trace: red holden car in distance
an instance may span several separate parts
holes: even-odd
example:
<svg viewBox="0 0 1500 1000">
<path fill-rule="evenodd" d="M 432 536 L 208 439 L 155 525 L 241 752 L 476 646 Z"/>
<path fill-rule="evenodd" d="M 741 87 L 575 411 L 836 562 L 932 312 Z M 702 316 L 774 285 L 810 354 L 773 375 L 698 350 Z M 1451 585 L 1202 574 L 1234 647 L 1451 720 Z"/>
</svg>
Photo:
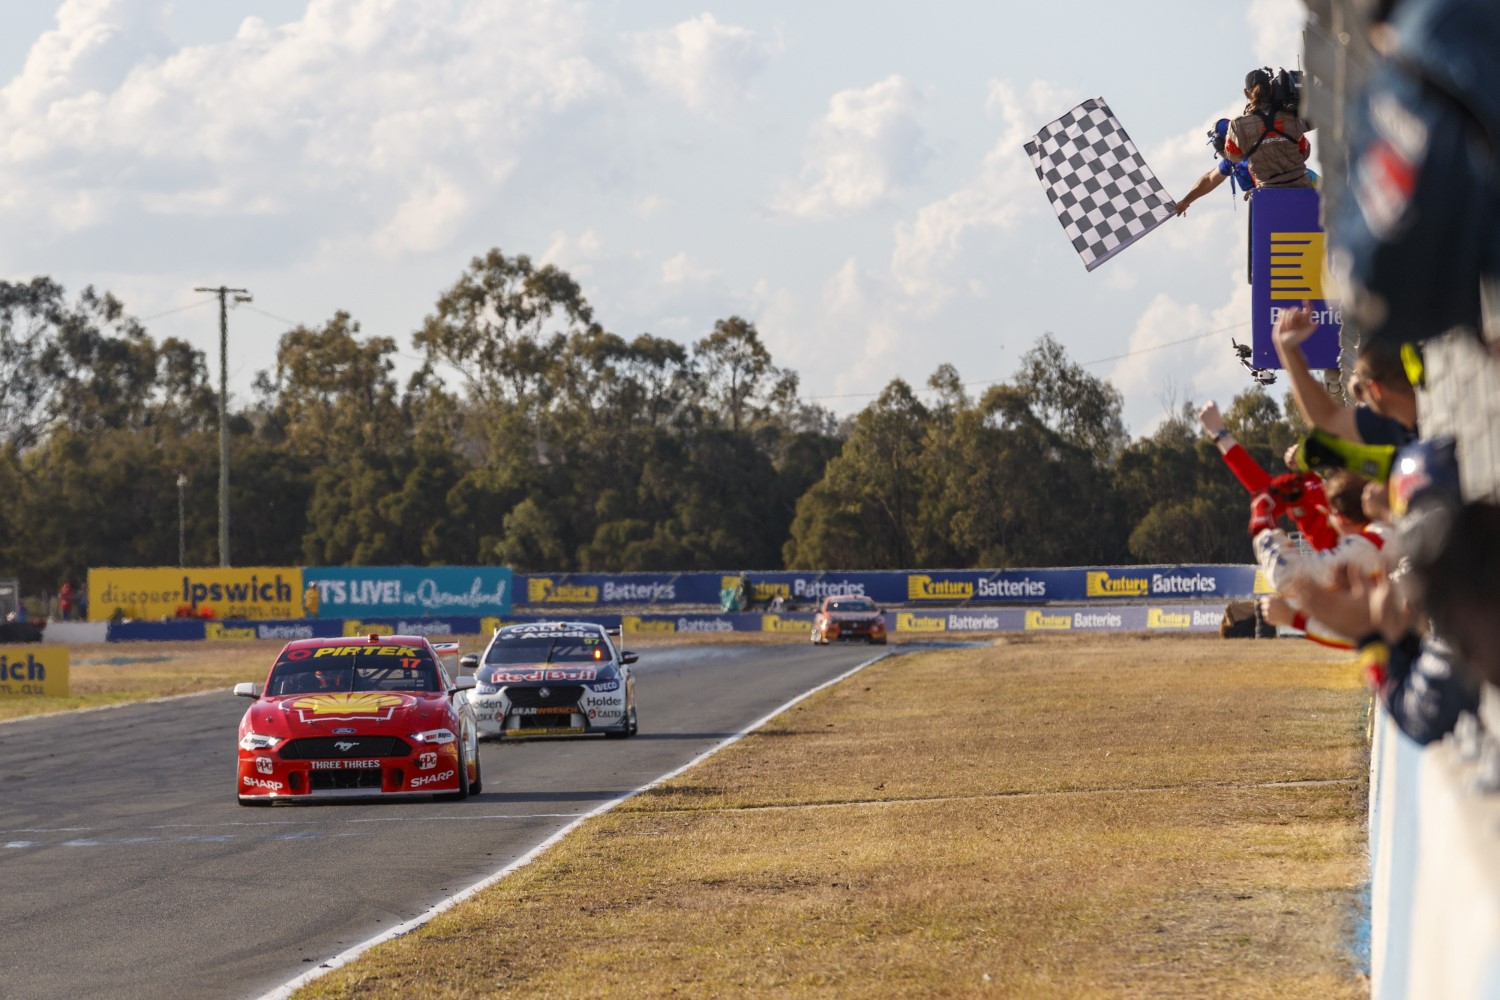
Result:
<svg viewBox="0 0 1500 1000">
<path fill-rule="evenodd" d="M 254 698 L 240 723 L 236 792 L 241 805 L 268 805 L 278 801 L 304 801 L 317 798 L 431 795 L 458 800 L 482 791 L 475 713 L 464 692 L 476 686 L 473 677 L 451 678 L 439 655 L 457 652 L 457 644 L 432 645 L 424 636 L 371 635 L 364 637 L 295 640 L 282 648 L 263 685 L 237 683 L 234 694 Z"/>
<path fill-rule="evenodd" d="M 869 598 L 861 596 L 832 596 L 825 598 L 815 616 L 810 639 L 815 644 L 827 644 L 834 641 L 864 640 L 872 643 L 885 644 L 887 640 L 886 624 L 880 608 Z"/>
</svg>

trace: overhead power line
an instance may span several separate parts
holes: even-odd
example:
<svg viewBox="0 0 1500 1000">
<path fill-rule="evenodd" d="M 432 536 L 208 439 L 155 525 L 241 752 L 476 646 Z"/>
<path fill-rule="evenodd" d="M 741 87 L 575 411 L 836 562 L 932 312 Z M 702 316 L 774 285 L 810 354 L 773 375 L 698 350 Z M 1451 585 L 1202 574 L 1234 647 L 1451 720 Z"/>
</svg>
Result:
<svg viewBox="0 0 1500 1000">
<path fill-rule="evenodd" d="M 1088 367 L 1160 350 L 1216 336 L 1250 325 L 1249 320 L 1170 342 L 1141 348 L 1113 356 L 1080 363 L 1080 367 Z M 876 397 L 881 391 L 874 391 L 822 395 L 809 397 L 810 403 L 823 400 Z M 1005 381 L 1004 377 L 960 383 L 962 387 L 967 389 L 971 388 L 986 387 Z M 918 388 L 914 387 L 913 392 L 933 392 L 937 390 L 925 386 Z"/>
</svg>

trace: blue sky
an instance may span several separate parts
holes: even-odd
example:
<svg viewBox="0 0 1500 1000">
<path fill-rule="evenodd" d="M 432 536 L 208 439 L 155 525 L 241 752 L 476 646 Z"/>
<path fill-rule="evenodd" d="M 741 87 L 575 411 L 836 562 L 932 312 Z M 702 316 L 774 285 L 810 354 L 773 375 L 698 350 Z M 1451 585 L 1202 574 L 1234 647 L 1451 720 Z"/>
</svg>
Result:
<svg viewBox="0 0 1500 1000">
<path fill-rule="evenodd" d="M 895 376 L 920 386 L 940 363 L 951 362 L 975 389 L 1013 374 L 1020 356 L 1046 332 L 1123 393 L 1128 429 L 1141 435 L 1183 400 L 1227 399 L 1251 384 L 1230 353 L 1229 337 L 1248 340 L 1249 288 L 1244 282 L 1245 209 L 1222 190 L 1089 274 L 1063 236 L 1020 146 L 1040 127 L 1086 97 L 1105 96 L 1171 194 L 1180 197 L 1213 162 L 1202 137 L 1210 122 L 1237 109 L 1244 72 L 1257 64 L 1296 65 L 1303 8 L 1299 0 L 1136 5 L 1113 2 L 886 4 L 768 0 L 753 4 L 520 0 L 71 0 L 0 7 L 0 278 L 50 275 L 75 293 L 88 283 L 114 292 L 156 335 L 189 338 L 217 365 L 217 312 L 195 285 L 247 286 L 256 300 L 230 314 L 231 391 L 241 403 L 290 322 L 319 325 L 340 308 L 411 355 L 410 335 L 471 258 L 493 247 L 555 263 L 573 273 L 608 329 L 695 341 L 734 313 L 755 322 L 778 364 L 800 373 L 804 393 L 843 415 L 857 410 Z"/>
</svg>

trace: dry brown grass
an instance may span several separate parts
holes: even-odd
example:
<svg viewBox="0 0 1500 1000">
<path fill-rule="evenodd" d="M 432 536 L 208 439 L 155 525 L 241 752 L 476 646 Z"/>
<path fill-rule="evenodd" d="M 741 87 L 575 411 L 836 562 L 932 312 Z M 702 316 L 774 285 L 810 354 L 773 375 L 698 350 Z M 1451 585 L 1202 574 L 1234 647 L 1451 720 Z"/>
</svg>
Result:
<svg viewBox="0 0 1500 1000">
<path fill-rule="evenodd" d="M 1363 874 L 1364 695 L 1348 659 L 1297 642 L 1228 642 L 1206 637 L 1048 637 L 887 660 L 822 694 L 675 780 L 582 827 L 542 859 L 403 939 L 388 943 L 297 993 L 299 997 L 648 996 L 1136 996 L 1351 997 L 1369 992 L 1344 950 L 1345 925 Z"/>
<path fill-rule="evenodd" d="M 240 681 L 262 681 L 281 643 L 276 641 L 250 642 L 105 643 L 69 646 L 69 697 L 20 697 L 0 700 L 0 720 L 84 708 L 91 708 L 227 688 Z"/>
</svg>

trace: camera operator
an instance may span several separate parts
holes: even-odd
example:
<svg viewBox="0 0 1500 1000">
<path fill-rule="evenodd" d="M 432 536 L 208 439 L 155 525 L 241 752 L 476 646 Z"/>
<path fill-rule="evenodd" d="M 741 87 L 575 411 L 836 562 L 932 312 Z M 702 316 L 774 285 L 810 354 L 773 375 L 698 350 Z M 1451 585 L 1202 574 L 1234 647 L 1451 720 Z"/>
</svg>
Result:
<svg viewBox="0 0 1500 1000">
<path fill-rule="evenodd" d="M 1246 162 L 1257 187 L 1270 188 L 1306 188 L 1314 186 L 1314 179 L 1306 165 L 1311 150 L 1306 134 L 1312 128 L 1298 113 L 1290 75 L 1284 71 L 1274 75 L 1268 69 L 1260 68 L 1247 73 L 1244 92 L 1248 102 L 1244 113 L 1229 123 L 1225 143 L 1225 156 L 1231 163 Z"/>
</svg>

